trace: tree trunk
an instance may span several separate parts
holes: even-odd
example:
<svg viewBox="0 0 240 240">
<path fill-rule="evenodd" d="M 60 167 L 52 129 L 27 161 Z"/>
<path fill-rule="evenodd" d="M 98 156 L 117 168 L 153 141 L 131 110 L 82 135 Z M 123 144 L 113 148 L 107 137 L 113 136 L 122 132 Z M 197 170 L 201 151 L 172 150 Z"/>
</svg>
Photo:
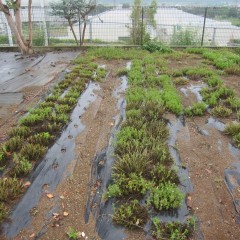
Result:
<svg viewBox="0 0 240 240">
<path fill-rule="evenodd" d="M 15 20 L 15 24 L 17 28 L 17 30 L 21 38 L 25 45 L 26 45 L 26 44 L 23 34 L 22 29 L 21 14 L 20 8 L 21 4 L 21 0 L 17 0 L 16 2 L 16 6 L 14 10 Z"/>
<path fill-rule="evenodd" d="M 72 21 L 69 19 L 67 19 L 72 32 L 75 40 L 77 44 L 78 45 L 79 45 L 78 40 L 76 36 L 75 31 L 74 32 Z"/>
<path fill-rule="evenodd" d="M 32 54 L 33 52 L 33 50 L 28 46 L 26 46 L 26 45 L 22 39 L 19 33 L 15 24 L 14 25 L 14 21 L 11 15 L 5 14 L 5 16 L 9 25 L 10 28 L 16 39 L 18 45 L 22 54 Z"/>
<path fill-rule="evenodd" d="M 81 45 L 85 44 L 84 43 L 84 40 L 85 36 L 86 26 L 87 24 L 85 20 L 84 19 L 83 33 L 82 34 Z"/>
</svg>

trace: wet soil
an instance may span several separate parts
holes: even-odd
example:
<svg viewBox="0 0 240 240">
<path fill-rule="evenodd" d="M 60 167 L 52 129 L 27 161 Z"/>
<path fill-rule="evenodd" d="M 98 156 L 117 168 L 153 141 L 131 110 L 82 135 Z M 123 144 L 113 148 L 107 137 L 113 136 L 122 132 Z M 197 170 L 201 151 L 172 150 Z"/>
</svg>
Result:
<svg viewBox="0 0 240 240">
<path fill-rule="evenodd" d="M 29 239 L 33 238 L 50 239 L 67 239 L 67 233 L 71 227 L 80 232 L 84 232 L 88 239 L 100 239 L 95 230 L 96 223 L 91 213 L 89 217 L 87 224 L 84 217 L 88 193 L 92 191 L 96 192 L 101 183 L 99 182 L 91 183 L 91 175 L 92 161 L 97 154 L 107 147 L 110 135 L 112 129 L 119 111 L 117 107 L 117 99 L 113 94 L 122 82 L 115 77 L 114 70 L 125 65 L 125 62 L 113 62 L 110 64 L 108 63 L 106 67 L 110 70 L 105 82 L 99 84 L 101 89 L 93 91 L 96 97 L 94 102 L 90 104 L 86 111 L 79 120 L 84 126 L 84 130 L 77 136 L 75 143 L 75 157 L 73 162 L 66 168 L 73 173 L 69 176 L 65 178 L 51 194 L 55 197 L 49 200 L 45 193 L 36 207 L 36 213 L 32 220 L 32 223 L 25 229 L 13 238 L 16 239 Z M 67 212 L 68 216 L 63 216 L 63 212 Z"/>
<path fill-rule="evenodd" d="M 177 147 L 179 150 L 182 161 L 189 170 L 190 177 L 194 187 L 194 191 L 191 196 L 191 206 L 194 212 L 199 219 L 202 232 L 205 239 L 238 239 L 240 233 L 239 222 L 239 217 L 234 208 L 233 202 L 225 184 L 225 177 L 224 172 L 226 168 L 230 167 L 232 162 L 236 160 L 229 150 L 229 138 L 225 136 L 218 130 L 211 125 L 207 125 L 208 116 L 191 119 L 187 119 L 186 124 L 178 133 L 178 138 Z M 200 129 L 207 131 L 208 135 L 201 134 Z"/>
<path fill-rule="evenodd" d="M 115 77 L 117 69 L 124 66 L 127 62 L 119 61 L 107 62 L 103 61 L 98 64 L 105 64 L 110 73 L 104 82 L 99 84 L 100 88 L 94 91 L 95 99 L 79 119 L 79 123 L 83 124 L 84 128 L 76 138 L 74 150 L 75 156 L 63 174 L 63 179 L 55 189 L 51 189 L 48 185 L 43 185 L 40 201 L 29 211 L 33 221 L 17 235 L 11 238 L 15 240 L 36 239 L 68 239 L 66 234 L 71 226 L 80 233 L 84 232 L 85 237 L 79 239 L 101 240 L 96 230 L 96 220 L 93 214 L 89 214 L 88 222 L 85 218 L 87 196 L 93 196 L 101 186 L 101 181 L 91 182 L 91 176 L 92 164 L 97 154 L 108 146 L 111 132 L 119 112 L 117 99 L 114 94 L 121 85 L 121 81 Z M 224 124 L 232 119 L 224 119 L 219 122 L 208 115 L 201 117 L 187 118 L 184 124 L 179 127 L 176 132 L 176 148 L 183 167 L 188 171 L 193 187 L 187 200 L 188 207 L 198 219 L 200 226 L 199 233 L 191 239 L 217 239 L 221 240 L 230 239 L 240 239 L 239 215 L 233 202 L 233 197 L 239 200 L 239 189 L 238 178 L 231 180 L 237 182 L 230 195 L 226 179 L 234 175 L 239 168 L 232 163 L 240 163 L 240 153 L 230 144 L 231 140 L 221 132 Z M 16 96 L 20 97 L 19 93 L 23 94 L 20 104 L 11 103 L 11 111 L 2 116 L 13 114 L 9 122 L 3 121 L 0 130 L 0 139 L 4 139 L 4 134 L 7 128 L 16 122 L 20 114 L 24 113 L 27 108 L 34 105 L 48 89 L 48 84 L 36 87 L 30 84 L 30 87 L 18 91 Z M 179 61 L 175 60 L 169 61 L 170 67 L 173 69 L 197 65 L 204 60 L 197 55 Z M 125 231 L 125 240 L 140 240 L 149 239 L 143 231 Z M 198 100 L 197 95 L 188 89 L 187 96 L 179 89 L 182 95 L 184 106 L 189 106 Z M 234 76 L 223 76 L 226 85 L 237 90 L 239 97 L 239 79 Z M 175 124 L 180 120 L 169 114 L 168 119 Z M 186 88 L 192 85 L 198 85 L 202 82 L 190 81 Z M 53 198 L 49 198 L 46 194 L 52 194 Z M 99 207 L 95 205 L 93 209 Z"/>
</svg>

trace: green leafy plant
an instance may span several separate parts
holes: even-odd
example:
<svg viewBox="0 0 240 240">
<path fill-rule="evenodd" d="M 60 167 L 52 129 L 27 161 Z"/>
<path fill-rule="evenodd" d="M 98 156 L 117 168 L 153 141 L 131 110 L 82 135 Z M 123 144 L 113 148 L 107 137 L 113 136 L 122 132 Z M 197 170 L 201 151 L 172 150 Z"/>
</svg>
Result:
<svg viewBox="0 0 240 240">
<path fill-rule="evenodd" d="M 192 107 L 187 107 L 184 112 L 185 112 L 185 115 L 188 116 L 200 116 L 204 115 L 206 108 L 207 107 L 205 103 L 203 102 L 196 102 L 198 103 L 194 103 Z"/>
<path fill-rule="evenodd" d="M 152 188 L 147 202 L 153 205 L 155 209 L 160 210 L 166 210 L 179 208 L 184 197 L 183 195 L 177 187 L 176 185 L 169 182 L 169 183 L 160 184 L 157 188 Z"/>
<path fill-rule="evenodd" d="M 68 233 L 67 231 L 67 236 L 68 236 L 70 240 L 75 240 L 79 238 L 79 234 L 74 228 L 70 227 Z"/>
<path fill-rule="evenodd" d="M 114 210 L 113 221 L 118 224 L 126 227 L 130 229 L 138 228 L 139 226 L 143 226 L 146 222 L 148 218 L 146 208 L 140 205 L 138 201 L 139 200 L 133 200 L 131 201 L 121 205 L 119 208 Z"/>
</svg>

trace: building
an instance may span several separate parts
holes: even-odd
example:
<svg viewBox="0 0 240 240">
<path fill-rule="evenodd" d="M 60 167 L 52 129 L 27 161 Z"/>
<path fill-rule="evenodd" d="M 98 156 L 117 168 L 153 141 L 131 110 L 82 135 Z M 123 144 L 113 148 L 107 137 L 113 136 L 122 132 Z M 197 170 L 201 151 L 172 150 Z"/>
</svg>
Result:
<svg viewBox="0 0 240 240">
<path fill-rule="evenodd" d="M 155 19 L 157 24 L 156 29 L 148 27 L 148 31 L 152 39 L 156 39 L 166 43 L 170 43 L 174 35 L 182 31 L 188 31 L 192 33 L 198 42 L 200 42 L 202 36 L 204 21 L 204 17 L 185 12 L 175 7 L 159 7 L 155 15 Z M 131 18 L 130 18 L 132 10 L 130 9 L 113 9 L 96 15 L 88 17 L 86 30 L 85 39 L 90 39 L 90 41 L 115 42 L 119 42 L 128 39 L 130 36 Z M 227 46 L 234 40 L 240 39 L 240 28 L 232 25 L 231 22 L 225 21 L 217 21 L 206 17 L 204 41 L 205 45 Z M 82 28 L 83 24 L 76 23 L 73 28 L 79 38 L 79 27 Z M 68 34 L 69 38 L 74 38 L 69 27 L 68 30 Z"/>
</svg>

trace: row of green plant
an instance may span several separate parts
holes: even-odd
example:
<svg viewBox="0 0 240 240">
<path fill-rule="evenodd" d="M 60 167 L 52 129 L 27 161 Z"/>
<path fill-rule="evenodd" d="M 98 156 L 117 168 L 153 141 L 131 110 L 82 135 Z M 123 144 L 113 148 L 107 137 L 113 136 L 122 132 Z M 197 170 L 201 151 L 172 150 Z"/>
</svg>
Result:
<svg viewBox="0 0 240 240">
<path fill-rule="evenodd" d="M 0 221 L 3 221 L 7 215 L 8 210 L 6 202 L 17 197 L 23 190 L 22 178 L 28 175 L 36 164 L 42 159 L 48 149 L 56 139 L 70 119 L 70 114 L 75 107 L 81 94 L 85 89 L 87 83 L 91 80 L 97 80 L 101 81 L 106 75 L 106 70 L 98 67 L 99 66 L 88 59 L 79 58 L 75 60 L 75 65 L 70 73 L 67 74 L 64 79 L 59 84 L 54 86 L 51 94 L 45 98 L 45 100 L 32 110 L 30 110 L 28 114 L 19 119 L 19 125 L 10 130 L 8 140 L 1 145 L 0 152 L 0 165 L 3 176 L 0 180 Z"/>
<path fill-rule="evenodd" d="M 217 68 L 225 71 L 226 73 L 231 74 L 240 75 L 240 55 L 230 51 L 226 49 L 219 50 L 208 49 L 200 48 L 196 49 L 194 48 L 190 48 L 186 50 L 188 51 L 186 52 L 198 54 L 202 54 L 203 57 L 211 61 Z"/>
<path fill-rule="evenodd" d="M 181 100 L 175 88 L 172 84 L 168 75 L 159 76 L 158 62 L 155 55 L 148 54 L 141 61 L 139 58 L 132 61 L 131 70 L 127 70 L 129 87 L 126 93 L 126 99 L 127 103 L 126 112 L 126 121 L 121 125 L 121 130 L 117 135 L 117 140 L 115 148 L 115 154 L 116 160 L 113 166 L 113 171 L 112 175 L 113 181 L 109 186 L 104 196 L 106 198 L 116 198 L 116 206 L 114 209 L 113 221 L 117 224 L 124 226 L 130 229 L 138 228 L 142 228 L 150 218 L 150 213 L 154 215 L 161 211 L 165 211 L 177 209 L 181 206 L 185 198 L 184 194 L 179 190 L 178 185 L 180 181 L 167 145 L 169 134 L 166 121 L 163 116 L 167 109 L 178 115 L 182 112 Z M 194 229 L 184 224 L 173 222 L 167 224 L 160 222 L 156 224 L 157 228 L 167 232 L 170 240 L 178 230 L 188 228 L 188 232 L 184 230 L 181 234 L 187 239 L 191 234 Z M 158 239 L 162 239 L 159 234 L 156 234 L 156 230 L 153 226 L 152 235 Z M 151 221 L 156 222 L 154 217 Z M 172 227 L 174 230 L 169 231 Z M 146 201 L 141 201 L 146 198 Z"/>
</svg>

